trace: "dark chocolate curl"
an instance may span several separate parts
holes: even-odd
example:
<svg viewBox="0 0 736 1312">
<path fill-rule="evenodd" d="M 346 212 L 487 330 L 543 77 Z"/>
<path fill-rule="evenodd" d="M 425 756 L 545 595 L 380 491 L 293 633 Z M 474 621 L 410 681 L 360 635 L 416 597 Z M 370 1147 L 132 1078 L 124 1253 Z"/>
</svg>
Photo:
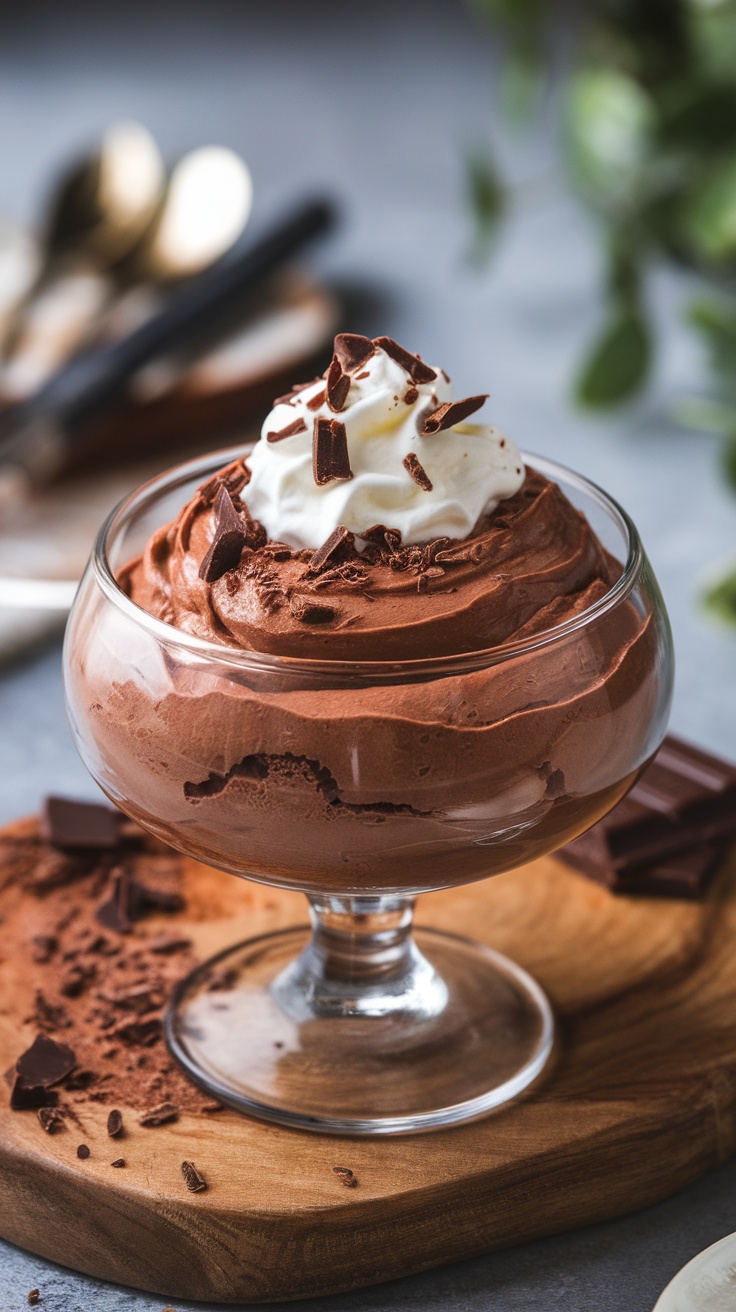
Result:
<svg viewBox="0 0 736 1312">
<path fill-rule="evenodd" d="M 421 488 L 426 491 L 432 491 L 433 485 L 415 453 L 411 452 L 403 459 L 403 464 L 412 478 L 417 484 Z"/>
<path fill-rule="evenodd" d="M 481 408 L 484 403 L 488 398 L 488 394 L 466 398 L 456 402 L 444 403 L 431 412 L 425 415 L 421 423 L 419 431 L 422 436 L 432 435 L 444 431 L 461 422 Z"/>
<path fill-rule="evenodd" d="M 266 433 L 266 440 L 270 443 L 276 443 L 303 432 L 307 431 L 307 425 L 304 419 L 300 417 L 281 430 L 272 430 Z"/>
<path fill-rule="evenodd" d="M 348 374 L 343 372 L 339 360 L 335 354 L 327 372 L 326 397 L 331 410 L 338 412 L 344 409 L 350 386 L 350 378 Z"/>
<path fill-rule="evenodd" d="M 414 382 L 419 384 L 433 381 L 437 376 L 437 372 L 427 365 L 417 356 L 410 353 L 389 337 L 382 336 L 374 339 L 374 345 L 382 349 L 403 368 Z"/>
<path fill-rule="evenodd" d="M 350 465 L 345 424 L 337 420 L 318 418 L 314 421 L 313 444 L 313 474 L 315 483 L 319 486 L 323 486 L 334 480 L 351 479 L 353 475 Z"/>
<path fill-rule="evenodd" d="M 356 372 L 375 352 L 375 345 L 371 339 L 357 334 L 344 333 L 336 336 L 334 340 L 334 353 L 343 371 L 348 374 Z"/>
</svg>

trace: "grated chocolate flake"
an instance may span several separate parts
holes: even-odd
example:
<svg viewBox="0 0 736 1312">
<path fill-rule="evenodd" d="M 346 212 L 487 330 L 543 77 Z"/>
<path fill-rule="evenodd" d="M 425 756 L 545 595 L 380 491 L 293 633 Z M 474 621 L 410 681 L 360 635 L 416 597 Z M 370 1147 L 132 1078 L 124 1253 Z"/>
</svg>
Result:
<svg viewBox="0 0 736 1312">
<path fill-rule="evenodd" d="M 42 1107 L 38 1109 L 37 1115 L 40 1125 L 46 1133 L 52 1135 L 57 1133 L 65 1128 L 65 1121 L 62 1113 L 58 1108 L 50 1107 Z"/>
<path fill-rule="evenodd" d="M 108 1113 L 107 1124 L 107 1133 L 110 1138 L 119 1138 L 123 1133 L 124 1126 L 122 1112 L 118 1109 L 113 1109 Z"/>
<path fill-rule="evenodd" d="M 199 488 L 199 498 L 207 505 L 212 505 L 223 486 L 233 496 L 237 495 L 250 480 L 251 474 L 244 457 L 241 457 L 216 473 Z"/>
<path fill-rule="evenodd" d="M 181 1165 L 182 1174 L 187 1188 L 190 1192 L 204 1192 L 207 1188 L 207 1184 L 205 1179 L 197 1169 L 193 1162 L 184 1160 Z"/>
<path fill-rule="evenodd" d="M 318 602 L 312 597 L 297 595 L 290 598 L 289 607 L 292 614 L 299 621 L 306 624 L 325 624 L 334 621 L 336 614 L 335 608 L 325 603 Z"/>
<path fill-rule="evenodd" d="M 178 1119 L 180 1110 L 178 1106 L 170 1102 L 163 1102 L 157 1106 L 149 1109 L 141 1114 L 139 1118 L 139 1124 L 144 1127 L 153 1128 L 174 1122 Z"/>
<path fill-rule="evenodd" d="M 488 394 L 484 394 L 442 404 L 432 411 L 424 416 L 420 423 L 419 430 L 420 435 L 425 436 L 432 435 L 450 428 L 479 410 L 488 398 Z"/>
<path fill-rule="evenodd" d="M 430 382 L 437 378 L 437 372 L 427 365 L 417 356 L 412 354 L 389 337 L 382 336 L 374 339 L 374 345 L 382 349 L 405 370 L 414 383 L 420 384 Z"/>
<path fill-rule="evenodd" d="M 336 1166 L 332 1168 L 333 1173 L 337 1175 L 344 1187 L 353 1188 L 358 1187 L 358 1180 L 351 1169 L 343 1166 Z"/>
<path fill-rule="evenodd" d="M 424 469 L 415 453 L 411 452 L 403 459 L 403 465 L 414 481 L 421 489 L 429 492 L 433 490 L 433 485 L 429 477 Z"/>
<path fill-rule="evenodd" d="M 307 424 L 303 418 L 299 417 L 284 428 L 280 430 L 274 430 L 267 432 L 266 437 L 267 442 L 272 443 L 276 443 L 303 432 L 307 431 Z"/>
<path fill-rule="evenodd" d="M 338 525 L 324 542 L 313 554 L 307 568 L 307 577 L 319 573 L 324 567 L 343 548 L 354 544 L 354 536 L 344 525 Z"/>
<path fill-rule="evenodd" d="M 354 373 L 362 367 L 375 352 L 376 348 L 372 340 L 359 334 L 343 333 L 336 336 L 334 340 L 334 354 L 344 372 L 348 374 Z"/>
<path fill-rule="evenodd" d="M 236 509 L 231 496 L 225 487 L 221 487 L 214 504 L 215 528 L 213 540 L 200 565 L 199 576 L 205 582 L 212 583 L 239 564 L 242 548 L 247 544 L 247 536 L 244 524 Z"/>
<path fill-rule="evenodd" d="M 353 475 L 350 464 L 345 425 L 338 420 L 317 418 L 314 423 L 313 444 L 313 477 L 317 486 L 324 486 L 332 481 L 352 479 Z"/>
</svg>

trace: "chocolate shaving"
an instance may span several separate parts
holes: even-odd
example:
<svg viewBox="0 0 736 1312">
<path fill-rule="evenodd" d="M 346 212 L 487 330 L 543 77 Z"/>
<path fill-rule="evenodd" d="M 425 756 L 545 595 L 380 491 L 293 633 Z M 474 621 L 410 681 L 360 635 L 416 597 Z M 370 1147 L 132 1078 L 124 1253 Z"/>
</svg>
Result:
<svg viewBox="0 0 736 1312">
<path fill-rule="evenodd" d="M 182 1174 L 187 1188 L 190 1192 L 201 1192 L 207 1190 L 207 1184 L 204 1178 L 196 1168 L 193 1162 L 184 1160 L 181 1165 Z"/>
<path fill-rule="evenodd" d="M 423 436 L 432 435 L 450 428 L 481 408 L 489 394 L 485 394 L 467 398 L 454 402 L 444 403 L 423 417 L 419 427 L 419 433 Z"/>
<path fill-rule="evenodd" d="M 234 498 L 250 480 L 251 474 L 243 456 L 220 470 L 199 488 L 199 498 L 207 505 L 211 505 L 223 486 Z"/>
<path fill-rule="evenodd" d="M 323 486 L 334 480 L 352 479 L 353 475 L 350 464 L 345 425 L 338 420 L 318 418 L 314 421 L 313 444 L 313 477 L 317 486 Z"/>
<path fill-rule="evenodd" d="M 210 583 L 214 582 L 239 563 L 242 550 L 247 543 L 247 534 L 243 521 L 237 511 L 229 492 L 222 486 L 214 503 L 215 530 L 212 542 L 200 565 L 199 576 L 203 581 Z"/>
<path fill-rule="evenodd" d="M 305 403 L 308 409 L 312 411 L 315 411 L 319 409 L 325 400 L 326 394 L 326 388 L 323 388 Z"/>
<path fill-rule="evenodd" d="M 121 1157 L 116 1159 L 111 1162 L 111 1166 L 115 1168 L 121 1168 L 125 1167 L 126 1163 L 124 1158 Z"/>
<path fill-rule="evenodd" d="M 91 1149 L 85 1144 L 79 1144 L 75 1153 L 80 1160 L 87 1160 L 91 1155 Z"/>
<path fill-rule="evenodd" d="M 58 1109 L 51 1107 L 42 1107 L 38 1109 L 38 1119 L 44 1131 L 48 1134 L 54 1134 L 65 1128 L 64 1118 L 62 1114 Z"/>
<path fill-rule="evenodd" d="M 334 340 L 334 354 L 344 372 L 348 374 L 355 373 L 375 352 L 375 345 L 371 339 L 357 334 L 345 333 L 336 336 Z"/>
<path fill-rule="evenodd" d="M 414 382 L 419 384 L 431 382 L 437 377 L 436 372 L 427 365 L 417 356 L 410 353 L 389 337 L 382 336 L 374 339 L 374 345 L 382 349 L 403 368 Z"/>
<path fill-rule="evenodd" d="M 112 1138 L 117 1138 L 121 1136 L 123 1132 L 123 1118 L 120 1109 L 113 1109 L 108 1113 L 107 1124 L 107 1135 Z"/>
<path fill-rule="evenodd" d="M 348 374 L 343 372 L 336 354 L 333 358 L 327 373 L 326 398 L 331 410 L 338 412 L 343 410 L 346 402 L 350 386 L 350 378 Z"/>
<path fill-rule="evenodd" d="M 179 1116 L 179 1107 L 171 1102 L 165 1102 L 144 1112 L 139 1118 L 139 1125 L 151 1128 L 161 1126 L 176 1121 Z"/>
<path fill-rule="evenodd" d="M 400 549 L 402 542 L 402 536 L 400 530 L 387 527 L 382 524 L 376 524 L 361 532 L 359 536 L 364 540 L 392 554 Z"/>
<path fill-rule="evenodd" d="M 121 813 L 105 805 L 81 802 L 57 796 L 49 796 L 45 800 L 41 824 L 43 836 L 54 846 L 61 849 L 115 849 L 120 840 Z"/>
<path fill-rule="evenodd" d="M 318 375 L 312 381 L 294 385 L 289 392 L 274 399 L 273 404 L 274 409 L 277 405 L 284 404 L 291 404 L 295 398 L 300 393 L 310 387 L 316 382 L 321 381 Z"/>
<path fill-rule="evenodd" d="M 330 561 L 341 548 L 354 542 L 354 537 L 346 527 L 339 524 L 320 547 L 314 553 L 308 565 L 306 572 L 308 576 L 316 574 Z"/>
<path fill-rule="evenodd" d="M 334 620 L 336 613 L 334 607 L 324 603 L 317 602 L 312 598 L 299 595 L 291 598 L 289 604 L 292 615 L 301 622 L 308 624 L 325 624 Z"/>
<path fill-rule="evenodd" d="M 307 424 L 303 418 L 299 417 L 284 428 L 280 430 L 274 430 L 267 432 L 266 437 L 267 442 L 272 443 L 276 443 L 295 435 L 307 431 Z"/>
<path fill-rule="evenodd" d="M 403 460 L 404 466 L 412 478 L 419 487 L 426 491 L 432 491 L 433 485 L 415 453 L 411 452 Z"/>
</svg>

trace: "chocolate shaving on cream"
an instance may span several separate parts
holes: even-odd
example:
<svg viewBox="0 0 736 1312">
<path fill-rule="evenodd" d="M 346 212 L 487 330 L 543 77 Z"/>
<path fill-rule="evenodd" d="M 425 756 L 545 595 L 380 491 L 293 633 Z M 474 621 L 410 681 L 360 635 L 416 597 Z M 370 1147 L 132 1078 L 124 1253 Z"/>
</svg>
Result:
<svg viewBox="0 0 736 1312">
<path fill-rule="evenodd" d="M 452 427 L 480 409 L 488 398 L 488 394 L 470 397 L 456 402 L 444 403 L 423 417 L 420 426 L 419 431 L 422 436 L 432 435 Z"/>
<path fill-rule="evenodd" d="M 308 565 L 307 574 L 312 575 L 318 573 L 337 552 L 341 548 L 354 542 L 354 537 L 345 526 L 339 525 L 329 536 L 326 540 L 314 553 Z"/>
<path fill-rule="evenodd" d="M 326 396 L 328 404 L 333 411 L 339 412 L 344 408 L 350 387 L 350 376 L 342 370 L 338 356 L 334 355 L 327 373 Z"/>
<path fill-rule="evenodd" d="M 319 486 L 323 486 L 334 480 L 345 480 L 352 479 L 353 475 L 350 465 L 345 425 L 338 420 L 317 418 L 314 423 L 313 440 L 313 475 L 315 483 Z"/>
<path fill-rule="evenodd" d="M 280 430 L 270 431 L 266 433 L 266 440 L 271 443 L 276 443 L 303 432 L 307 431 L 307 425 L 303 418 L 300 417 L 284 428 Z"/>
<path fill-rule="evenodd" d="M 357 372 L 374 353 L 376 348 L 372 340 L 358 334 L 344 333 L 336 336 L 334 340 L 334 353 L 343 371 L 348 374 Z"/>
<path fill-rule="evenodd" d="M 382 336 L 374 339 L 374 345 L 382 349 L 403 368 L 415 383 L 429 383 L 438 377 L 436 371 L 426 364 L 417 356 L 412 354 L 389 337 Z"/>
<path fill-rule="evenodd" d="M 429 477 L 424 469 L 415 453 L 411 452 L 403 459 L 403 465 L 417 485 L 427 492 L 432 491 L 433 485 Z"/>
</svg>

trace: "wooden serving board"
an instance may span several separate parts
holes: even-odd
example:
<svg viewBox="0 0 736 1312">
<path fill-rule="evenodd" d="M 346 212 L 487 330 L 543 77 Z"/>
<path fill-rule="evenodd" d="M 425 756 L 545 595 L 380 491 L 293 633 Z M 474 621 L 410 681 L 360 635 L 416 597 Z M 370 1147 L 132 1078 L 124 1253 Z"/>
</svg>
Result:
<svg viewBox="0 0 736 1312">
<path fill-rule="evenodd" d="M 642 1208 L 670 1194 L 734 1152 L 736 1139 L 736 860 L 721 873 L 705 903 L 616 898 L 551 858 L 516 873 L 421 899 L 418 922 L 472 935 L 509 954 L 538 978 L 556 1006 L 560 1035 L 558 1061 L 541 1087 L 509 1109 L 457 1129 L 402 1138 L 340 1139 L 279 1128 L 228 1112 L 184 1115 L 173 1125 L 145 1131 L 123 1107 L 129 1132 L 119 1145 L 105 1135 L 106 1107 L 92 1105 L 82 1113 L 89 1160 L 76 1159 L 76 1134 L 44 1135 L 35 1113 L 12 1112 L 0 1096 L 1 1233 L 7 1240 L 81 1271 L 174 1298 L 248 1302 L 294 1299 L 349 1290 Z M 201 955 L 248 936 L 304 921 L 302 898 L 247 883 L 188 862 L 185 875 L 188 910 L 165 927 L 188 932 Z M 33 1033 L 23 1021 L 27 981 L 19 981 L 0 1013 L 0 1070 L 13 1062 Z M 181 1174 L 182 1159 L 193 1160 L 209 1182 L 206 1193 L 186 1193 Z M 359 1183 L 347 1189 L 332 1167 L 350 1167 Z M 126 1156 L 126 1170 L 109 1169 L 118 1151 Z"/>
</svg>

